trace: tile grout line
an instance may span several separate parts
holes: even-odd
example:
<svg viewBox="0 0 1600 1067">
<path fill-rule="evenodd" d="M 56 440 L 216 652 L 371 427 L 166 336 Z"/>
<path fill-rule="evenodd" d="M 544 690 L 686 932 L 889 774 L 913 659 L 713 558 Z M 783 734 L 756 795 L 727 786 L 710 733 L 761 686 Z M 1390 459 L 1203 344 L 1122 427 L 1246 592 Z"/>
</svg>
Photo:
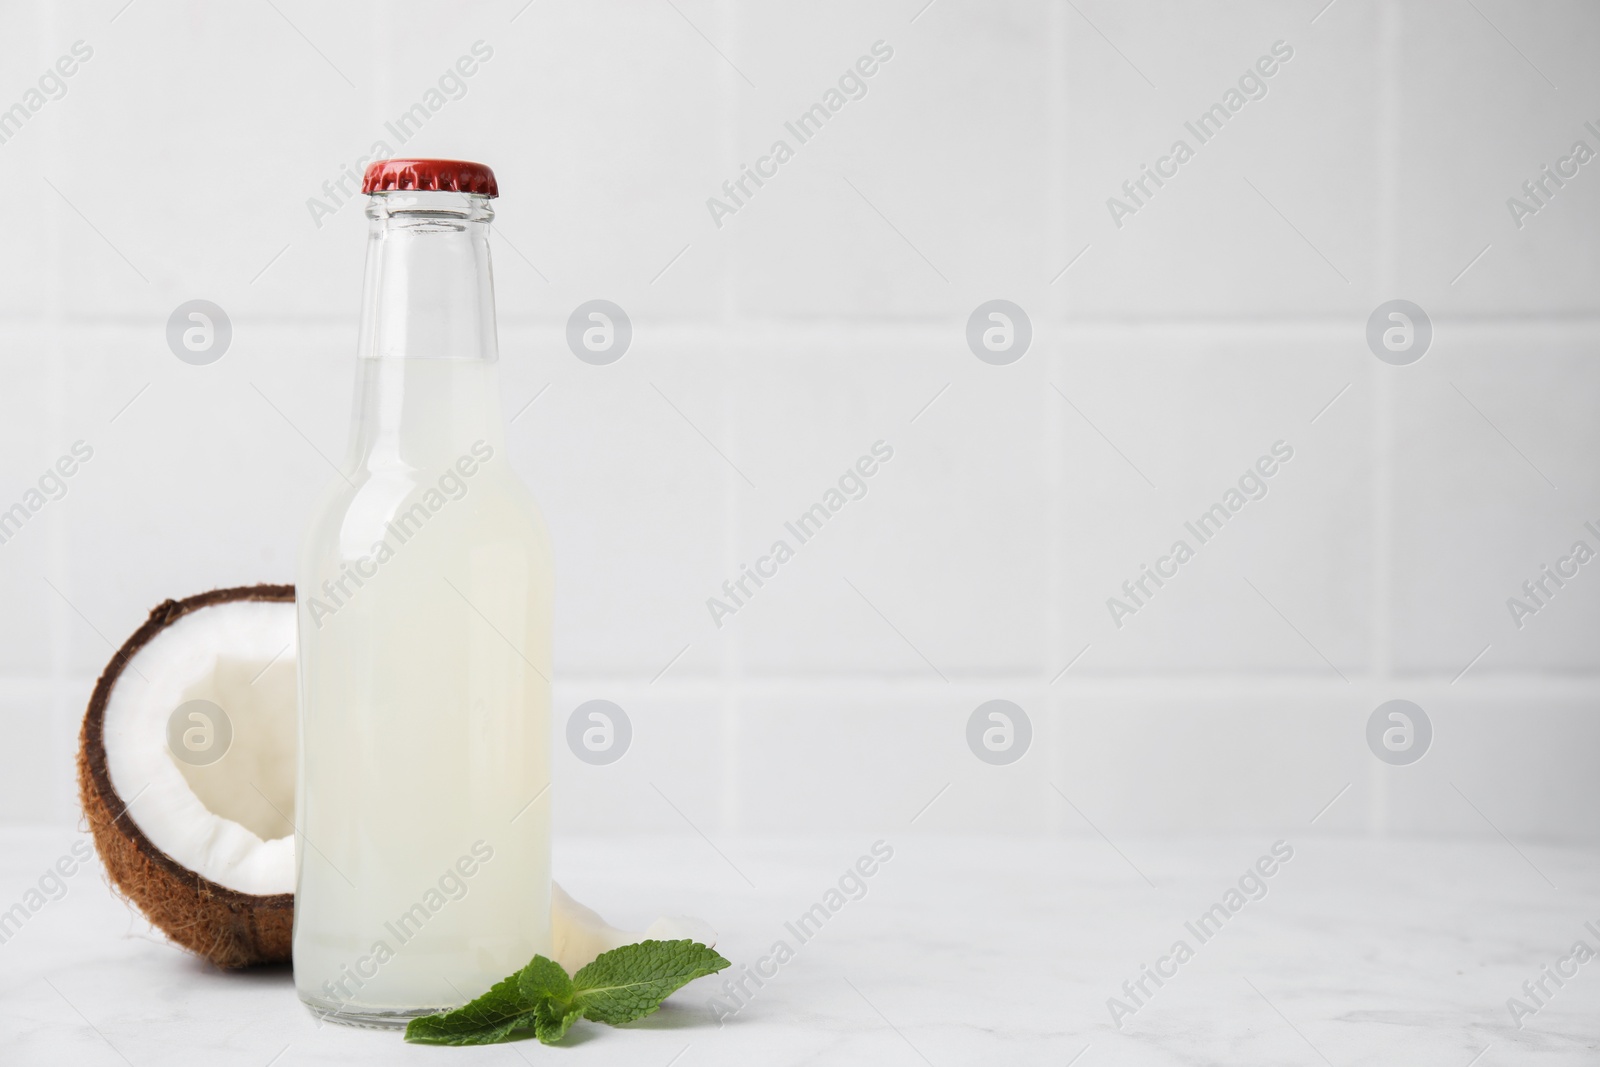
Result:
<svg viewBox="0 0 1600 1067">
<path fill-rule="evenodd" d="M 744 657 L 743 627 L 733 626 L 721 635 L 721 646 L 719 651 L 721 740 L 723 773 L 719 818 L 722 834 L 737 834 L 743 823 L 744 794 L 739 755 L 742 736 Z M 740 498 L 743 487 L 732 470 L 724 470 L 723 486 L 724 526 L 726 573 L 736 577 L 740 572 L 739 549 L 744 527 Z M 731 346 L 721 345 L 717 357 L 723 371 L 718 395 L 723 439 L 731 450 L 743 457 L 740 447 L 744 440 L 737 415 L 738 408 L 732 383 L 737 375 Z"/>
<path fill-rule="evenodd" d="M 67 321 L 68 291 L 59 204 L 53 204 L 53 317 L 55 321 L 51 333 L 52 366 L 49 381 L 49 423 L 54 441 L 61 442 L 68 431 L 66 410 L 69 387 L 63 358 L 66 341 L 62 327 Z M 51 736 L 64 731 L 62 750 L 75 752 L 80 713 L 63 697 L 68 685 L 72 626 L 68 607 L 59 597 L 52 597 L 47 619 L 51 686 L 48 701 Z M 44 531 L 51 537 L 45 556 L 50 569 L 72 588 L 68 563 L 66 510 L 53 508 Z M 37 25 L 37 56 L 48 66 L 51 40 L 62 38 L 62 8 L 51 4 Z M 64 158 L 64 123 L 50 122 L 42 138 L 47 160 L 53 163 Z M 78 811 L 76 794 L 64 776 L 49 807 L 62 806 L 69 817 Z"/>
<path fill-rule="evenodd" d="M 53 258 L 52 269 L 52 297 L 49 321 L 51 365 L 48 381 L 47 420 L 53 440 L 60 442 L 66 432 L 66 380 L 63 355 L 67 326 L 68 286 L 64 265 L 60 203 L 52 203 L 50 209 Z M 77 716 L 62 696 L 68 683 L 71 637 L 69 607 L 58 597 L 51 597 L 46 618 L 50 686 L 47 706 L 52 740 L 61 732 L 64 751 L 76 751 Z M 50 570 L 67 582 L 65 511 L 53 508 L 43 531 L 51 538 L 44 557 Z M 49 5 L 47 14 L 38 21 L 35 42 L 38 58 L 48 67 L 51 38 L 61 38 L 61 7 Z M 51 122 L 43 132 L 42 147 L 48 165 L 63 158 L 63 123 Z M 51 811 L 60 806 L 68 816 L 77 811 L 76 798 L 64 779 L 47 803 Z"/>
<path fill-rule="evenodd" d="M 720 835 L 734 834 L 742 824 L 742 783 L 739 770 L 742 658 L 740 628 L 736 626 L 719 635 L 716 663 L 718 723 L 717 738 L 721 780 L 718 792 L 717 821 Z M 728 62 L 717 64 L 718 150 L 722 173 L 732 175 L 739 171 L 738 144 L 742 113 L 740 77 Z M 738 575 L 738 549 L 743 526 L 739 497 L 740 485 L 725 469 L 721 493 L 724 573 Z M 734 417 L 736 406 L 731 384 L 737 372 L 727 344 L 713 339 L 721 379 L 717 393 L 722 438 L 736 455 L 743 438 L 735 436 Z M 733 318 L 739 300 L 734 281 L 739 241 L 721 241 L 715 249 L 719 255 L 720 320 Z M 709 32 L 718 44 L 712 46 L 737 57 L 741 36 L 734 0 L 718 0 Z M 720 324 L 711 323 L 708 328 L 715 338 Z"/>
<path fill-rule="evenodd" d="M 1162 699 L 1196 693 L 1232 692 L 1250 698 L 1279 697 L 1290 690 L 1321 698 L 1350 693 L 1349 685 L 1327 675 L 1325 671 L 1263 676 L 1242 669 L 1213 674 L 1175 673 L 1152 676 L 1129 674 L 1086 675 L 1075 671 L 1056 684 L 1057 690 L 1096 694 L 1109 690 L 1129 699 Z M 766 673 L 738 677 L 740 691 L 748 696 L 782 687 L 798 687 L 807 691 L 846 689 L 861 692 L 901 692 L 907 700 L 931 694 L 976 693 L 1007 687 L 1049 691 L 1046 669 L 953 677 L 948 685 L 931 678 L 870 678 L 844 672 Z M 1459 683 L 1451 683 L 1451 671 L 1404 677 L 1401 683 L 1414 691 L 1447 693 L 1476 692 L 1483 699 L 1500 699 L 1512 694 L 1554 700 L 1592 699 L 1600 694 L 1600 675 L 1591 673 L 1556 676 L 1530 669 L 1491 675 L 1476 671 Z M 653 684 L 649 673 L 564 672 L 555 683 L 563 688 L 604 686 L 662 693 L 695 693 L 724 683 L 721 674 L 683 675 L 677 669 Z M 0 695 L 36 696 L 61 691 L 86 697 L 96 680 L 96 671 L 68 669 L 58 676 L 49 673 L 30 675 L 0 673 Z M 1350 684 L 1372 686 L 1380 680 L 1368 674 L 1353 674 Z"/>
<path fill-rule="evenodd" d="M 948 342 L 959 335 L 965 320 L 953 315 L 941 318 L 890 318 L 832 314 L 803 317 L 736 316 L 731 307 L 722 313 L 653 322 L 652 335 L 666 348 L 696 345 L 709 336 L 744 343 L 774 343 L 792 346 L 849 339 L 864 344 L 900 339 L 909 346 Z M 1101 319 L 1041 314 L 1034 322 L 1035 330 L 1046 324 L 1058 332 L 1058 340 L 1091 341 L 1107 338 L 1139 342 L 1145 341 L 1234 339 L 1279 342 L 1285 339 L 1346 344 L 1365 322 L 1357 315 L 1300 315 L 1277 318 L 1254 317 Z M 1600 340 L 1600 316 L 1553 313 L 1537 316 L 1432 316 L 1436 337 L 1441 327 L 1448 328 L 1454 338 L 1519 342 L 1548 338 L 1593 344 Z M 162 330 L 164 320 L 141 317 L 61 315 L 8 314 L 0 322 L 0 332 L 43 328 L 69 335 L 96 339 Z M 318 332 L 349 325 L 349 318 L 304 311 L 280 315 L 254 314 L 247 316 L 252 327 L 267 330 Z M 503 340 L 559 338 L 566 319 L 508 316 L 497 323 Z"/>
<path fill-rule="evenodd" d="M 1372 487 L 1374 568 L 1372 588 L 1370 671 L 1387 690 L 1394 673 L 1392 642 L 1393 633 L 1394 469 L 1392 450 L 1395 433 L 1395 403 L 1393 381 L 1386 365 L 1373 360 L 1367 371 L 1375 380 L 1371 447 L 1374 453 L 1374 475 Z M 1404 33 L 1400 15 L 1391 5 L 1381 8 L 1377 26 L 1379 55 L 1383 81 L 1377 125 L 1379 170 L 1378 273 L 1380 292 L 1388 295 L 1394 288 L 1398 273 L 1398 221 L 1400 108 L 1399 65 Z M 1391 823 L 1389 778 L 1374 765 L 1367 767 L 1369 833 L 1386 835 Z"/>
<path fill-rule="evenodd" d="M 1061 500 L 1064 476 L 1065 410 L 1047 391 L 1040 389 L 1040 399 L 1046 406 L 1044 421 L 1048 502 L 1046 519 L 1048 539 L 1046 644 L 1040 660 L 1047 665 L 1064 640 L 1064 617 L 1059 593 L 1065 570 L 1064 508 Z M 1048 16 L 1050 50 L 1048 66 L 1051 89 L 1047 110 L 1051 128 L 1049 163 L 1050 213 L 1050 262 L 1061 260 L 1065 244 L 1066 160 L 1065 156 L 1066 130 L 1072 114 L 1068 94 L 1068 22 L 1063 4 L 1050 4 Z M 1053 714 L 1047 685 L 1039 719 L 1050 723 L 1047 753 L 1050 773 L 1065 772 L 1064 733 L 1058 715 Z M 1055 328 L 1043 323 L 1040 331 L 1048 341 L 1046 366 L 1051 380 L 1063 377 L 1065 363 Z M 1068 815 L 1059 805 L 1047 807 L 1046 830 L 1054 837 L 1066 831 Z M 1049 293 L 1053 321 L 1064 317 L 1071 282 Z"/>
</svg>

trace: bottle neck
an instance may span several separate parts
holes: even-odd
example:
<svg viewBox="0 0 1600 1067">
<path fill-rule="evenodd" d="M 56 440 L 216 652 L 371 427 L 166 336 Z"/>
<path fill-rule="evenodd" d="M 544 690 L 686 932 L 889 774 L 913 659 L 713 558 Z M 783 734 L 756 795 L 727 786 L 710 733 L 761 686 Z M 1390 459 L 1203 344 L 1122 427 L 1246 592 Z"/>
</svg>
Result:
<svg viewBox="0 0 1600 1067">
<path fill-rule="evenodd" d="M 352 444 L 355 467 L 433 468 L 451 464 L 480 439 L 497 448 L 505 436 L 496 383 L 497 346 L 492 277 L 488 237 L 493 211 L 487 196 L 451 192 L 389 191 L 370 195 L 366 213 L 370 221 Z"/>
<path fill-rule="evenodd" d="M 492 276 L 488 237 L 493 211 L 488 197 L 454 192 L 390 191 L 370 194 L 366 214 L 370 221 L 362 327 L 358 353 L 363 359 L 498 359 Z"/>
</svg>

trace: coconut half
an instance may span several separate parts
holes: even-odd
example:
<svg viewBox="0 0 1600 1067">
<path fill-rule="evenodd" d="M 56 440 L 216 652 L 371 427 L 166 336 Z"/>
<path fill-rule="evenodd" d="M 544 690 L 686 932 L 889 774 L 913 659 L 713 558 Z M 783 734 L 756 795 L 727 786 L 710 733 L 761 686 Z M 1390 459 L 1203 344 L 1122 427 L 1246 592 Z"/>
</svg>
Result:
<svg viewBox="0 0 1600 1067">
<path fill-rule="evenodd" d="M 294 587 L 288 584 L 227 588 L 159 605 L 113 657 L 94 688 L 80 734 L 78 773 L 81 801 L 98 851 L 116 888 L 175 942 L 224 968 L 290 961 L 292 943 L 297 712 Z M 661 918 L 638 934 L 618 929 L 552 885 L 552 956 L 572 973 L 603 951 L 646 939 L 690 939 L 714 946 L 715 934 L 704 922 L 686 917 Z"/>
<path fill-rule="evenodd" d="M 115 886 L 174 941 L 225 968 L 289 960 L 292 931 L 296 725 L 293 586 L 262 585 L 225 589 L 159 605 L 115 655 L 95 686 L 82 728 L 78 764 L 80 796 L 97 849 Z M 178 748 L 168 746 L 176 715 Z"/>
</svg>

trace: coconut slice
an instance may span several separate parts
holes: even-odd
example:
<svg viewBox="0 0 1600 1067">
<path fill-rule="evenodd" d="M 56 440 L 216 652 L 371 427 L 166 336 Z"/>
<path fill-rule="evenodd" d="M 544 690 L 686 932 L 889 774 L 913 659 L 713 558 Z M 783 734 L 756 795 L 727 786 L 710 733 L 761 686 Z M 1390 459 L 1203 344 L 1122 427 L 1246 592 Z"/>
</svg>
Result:
<svg viewBox="0 0 1600 1067">
<path fill-rule="evenodd" d="M 226 968 L 290 960 L 292 938 L 297 707 L 294 589 L 288 584 L 221 589 L 179 601 L 164 601 L 117 652 L 94 688 L 81 731 L 78 770 L 81 800 L 97 849 L 115 886 L 175 942 Z M 715 934 L 702 921 L 664 916 L 640 934 L 618 929 L 552 885 L 553 956 L 572 973 L 604 951 L 646 939 L 690 939 L 714 946 Z"/>
<path fill-rule="evenodd" d="M 660 917 L 644 932 L 627 932 L 612 926 L 596 912 L 576 901 L 557 884 L 552 883 L 551 907 L 552 913 L 552 957 L 570 973 L 574 973 L 606 951 L 645 940 L 693 940 L 714 948 L 716 941 L 715 932 L 701 920 L 683 916 Z"/>
<path fill-rule="evenodd" d="M 294 873 L 295 680 L 293 586 L 265 585 L 220 590 L 159 605 L 114 657 L 95 686 L 80 736 L 78 767 L 81 800 L 99 853 L 115 886 L 174 941 L 225 968 L 289 959 Z"/>
</svg>

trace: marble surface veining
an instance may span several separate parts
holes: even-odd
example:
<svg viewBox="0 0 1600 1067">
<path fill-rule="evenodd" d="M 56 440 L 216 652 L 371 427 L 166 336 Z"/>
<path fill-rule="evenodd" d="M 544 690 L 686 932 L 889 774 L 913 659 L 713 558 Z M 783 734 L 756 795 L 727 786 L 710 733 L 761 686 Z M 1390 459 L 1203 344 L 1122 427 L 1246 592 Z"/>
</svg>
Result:
<svg viewBox="0 0 1600 1067">
<path fill-rule="evenodd" d="M 860 881 L 846 876 L 877 838 L 719 840 L 725 859 L 699 838 L 589 839 L 558 843 L 555 872 L 569 891 L 619 925 L 641 928 L 660 913 L 692 913 L 712 923 L 736 978 L 759 966 L 736 998 L 710 977 L 679 991 L 658 1014 L 619 1030 L 580 1022 L 563 1050 L 531 1044 L 450 1050 L 408 1046 L 395 1034 L 321 1025 L 297 1001 L 287 967 L 224 974 L 174 948 L 110 891 L 96 863 L 65 880 L 65 892 L 7 928 L 0 949 L 0 1064 L 267 1065 L 568 1062 L 657 1065 L 914 1064 L 1195 1065 L 1405 1065 L 1411 1067 L 1569 1067 L 1600 1064 L 1600 958 L 1579 961 L 1575 943 L 1600 951 L 1600 850 L 1485 839 L 1445 841 L 1286 837 L 1291 859 L 1259 865 L 1275 838 L 1226 837 L 1202 840 L 985 840 L 883 834 L 895 854 Z M 0 909 L 12 909 L 79 837 L 64 829 L 0 831 Z M 790 928 L 819 903 L 827 917 Z"/>
</svg>

